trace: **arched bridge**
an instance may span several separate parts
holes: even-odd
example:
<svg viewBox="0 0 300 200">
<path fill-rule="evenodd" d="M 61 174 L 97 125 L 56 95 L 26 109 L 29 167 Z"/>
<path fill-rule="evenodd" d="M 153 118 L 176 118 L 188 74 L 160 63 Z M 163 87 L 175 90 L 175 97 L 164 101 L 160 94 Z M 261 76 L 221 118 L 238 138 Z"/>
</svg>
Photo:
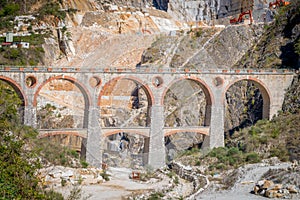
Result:
<svg viewBox="0 0 300 200">
<path fill-rule="evenodd" d="M 205 135 L 204 144 L 204 148 L 210 148 L 224 146 L 224 109 L 225 95 L 228 88 L 238 81 L 245 80 L 253 82 L 259 89 L 262 95 L 263 101 L 263 118 L 271 119 L 280 110 L 284 99 L 285 90 L 289 87 L 295 74 L 294 72 L 285 70 L 250 70 L 252 69 L 220 70 L 168 69 L 137 68 L 135 69 L 105 69 L 83 68 L 72 68 L 68 67 L 64 68 L 36 67 L 28 68 L 6 67 L 0 67 L 0 80 L 5 81 L 13 87 L 23 101 L 24 109 L 24 123 L 37 128 L 37 107 L 39 99 L 39 95 L 45 97 L 49 94 L 41 92 L 43 87 L 55 80 L 65 80 L 73 84 L 83 96 L 83 100 L 73 108 L 79 112 L 82 112 L 83 120 L 80 128 L 69 130 L 50 130 L 44 129 L 40 131 L 40 137 L 59 134 L 63 132 L 67 132 L 76 136 L 86 138 L 86 157 L 88 162 L 97 166 L 102 162 L 102 155 L 100 145 L 103 137 L 122 132 L 129 132 L 139 134 L 149 138 L 148 151 L 148 164 L 156 168 L 165 165 L 165 156 L 164 137 L 177 132 L 197 132 Z M 182 80 L 190 80 L 197 83 L 201 88 L 205 96 L 205 119 L 201 126 L 185 127 L 165 127 L 164 118 L 164 98 L 168 90 L 176 83 Z M 116 102 L 125 97 L 119 96 L 110 96 L 108 91 L 118 82 L 124 80 L 130 80 L 137 84 L 145 93 L 147 104 L 146 122 L 144 126 L 134 127 L 128 126 L 124 127 L 116 125 L 113 127 L 104 127 L 100 121 L 101 115 L 109 115 L 109 112 L 103 113 L 98 111 L 105 103 L 112 101 Z"/>
</svg>

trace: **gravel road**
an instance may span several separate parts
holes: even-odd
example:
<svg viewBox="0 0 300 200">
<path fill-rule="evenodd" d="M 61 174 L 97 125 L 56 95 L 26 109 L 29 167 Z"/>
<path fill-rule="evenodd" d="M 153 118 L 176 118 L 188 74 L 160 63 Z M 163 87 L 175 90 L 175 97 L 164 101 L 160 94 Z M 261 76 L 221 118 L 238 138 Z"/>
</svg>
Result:
<svg viewBox="0 0 300 200">
<path fill-rule="evenodd" d="M 289 163 L 280 163 L 273 166 L 266 164 L 250 164 L 240 168 L 238 173 L 239 177 L 237 182 L 235 183 L 233 187 L 228 190 L 215 191 L 214 187 L 210 187 L 202 193 L 197 196 L 196 199 L 211 200 L 233 200 L 237 199 L 244 200 L 262 200 L 262 199 L 266 200 L 268 198 L 256 195 L 250 193 L 254 186 L 257 181 L 261 179 L 261 176 L 265 173 L 270 169 L 274 169 L 287 168 L 292 165 Z M 298 197 L 293 197 L 293 200 L 299 199 L 300 197 L 300 196 L 296 196 Z"/>
</svg>

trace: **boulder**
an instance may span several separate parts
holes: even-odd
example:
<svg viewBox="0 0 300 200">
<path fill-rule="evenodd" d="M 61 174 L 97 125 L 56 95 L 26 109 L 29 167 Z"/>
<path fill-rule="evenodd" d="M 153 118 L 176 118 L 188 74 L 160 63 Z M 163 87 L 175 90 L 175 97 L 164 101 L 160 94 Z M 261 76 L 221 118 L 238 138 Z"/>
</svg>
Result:
<svg viewBox="0 0 300 200">
<path fill-rule="evenodd" d="M 275 184 L 272 189 L 275 190 L 279 191 L 280 190 L 284 187 L 283 186 L 282 184 Z"/>
<path fill-rule="evenodd" d="M 254 186 L 253 190 L 254 194 L 258 194 L 258 193 L 260 189 L 258 186 Z"/>
<path fill-rule="evenodd" d="M 71 177 L 75 176 L 74 175 L 74 172 L 71 170 L 67 170 L 67 171 L 62 173 L 61 176 L 62 177 L 66 178 Z"/>
<path fill-rule="evenodd" d="M 60 177 L 62 172 L 62 170 L 58 168 L 53 168 L 49 173 L 48 171 L 48 175 L 54 178 Z"/>
<path fill-rule="evenodd" d="M 285 188 L 290 192 L 288 193 L 298 193 L 299 192 L 295 185 L 290 185 Z"/>
<path fill-rule="evenodd" d="M 273 181 L 267 180 L 265 180 L 263 185 L 262 188 L 265 189 L 269 189 L 269 188 L 273 187 L 274 184 Z"/>
<path fill-rule="evenodd" d="M 98 176 L 96 179 L 96 183 L 99 184 L 105 182 L 105 181 L 102 176 Z"/>
<path fill-rule="evenodd" d="M 271 198 L 275 198 L 275 196 L 278 191 L 276 190 L 267 190 L 265 194 L 266 197 Z"/>
<path fill-rule="evenodd" d="M 256 185 L 260 188 L 264 185 L 265 180 L 262 180 L 258 181 Z"/>
</svg>

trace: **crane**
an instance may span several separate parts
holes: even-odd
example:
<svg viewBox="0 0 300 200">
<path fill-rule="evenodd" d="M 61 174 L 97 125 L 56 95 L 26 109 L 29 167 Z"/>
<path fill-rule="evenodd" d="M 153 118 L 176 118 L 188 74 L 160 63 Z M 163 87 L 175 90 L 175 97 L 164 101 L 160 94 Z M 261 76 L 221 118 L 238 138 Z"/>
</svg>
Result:
<svg viewBox="0 0 300 200">
<path fill-rule="evenodd" d="M 236 18 L 230 19 L 230 24 L 238 24 L 243 22 L 244 20 L 244 15 L 249 15 L 250 23 L 251 25 L 253 21 L 252 14 L 252 10 L 248 10 L 248 11 L 243 12 L 238 16 L 240 17 Z"/>
</svg>

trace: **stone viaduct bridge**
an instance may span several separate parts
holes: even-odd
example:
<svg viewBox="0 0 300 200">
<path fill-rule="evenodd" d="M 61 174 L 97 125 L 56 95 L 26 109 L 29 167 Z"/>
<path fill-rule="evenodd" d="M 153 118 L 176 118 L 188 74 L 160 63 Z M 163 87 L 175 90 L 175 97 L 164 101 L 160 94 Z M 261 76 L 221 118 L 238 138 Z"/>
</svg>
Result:
<svg viewBox="0 0 300 200">
<path fill-rule="evenodd" d="M 130 132 L 140 134 L 149 138 L 147 163 L 153 167 L 158 168 L 165 165 L 165 154 L 164 137 L 173 133 L 180 132 L 197 132 L 205 135 L 203 144 L 203 148 L 210 148 L 224 146 L 224 112 L 225 94 L 228 88 L 235 83 L 242 80 L 247 80 L 253 82 L 259 89 L 262 95 L 263 101 L 263 118 L 271 119 L 280 110 L 284 99 L 285 90 L 289 87 L 295 74 L 293 72 L 285 70 L 269 70 L 269 71 L 245 69 L 225 70 L 215 70 L 169 69 L 135 68 L 137 69 L 118 69 L 72 68 L 68 67 L 64 68 L 36 67 L 29 68 L 7 67 L 0 67 L 0 80 L 5 81 L 13 87 L 23 101 L 24 109 L 24 124 L 36 127 L 37 123 L 36 109 L 37 103 L 37 97 L 42 87 L 47 83 L 53 80 L 62 79 L 66 80 L 77 86 L 80 90 L 84 97 L 84 122 L 83 129 L 59 130 L 40 130 L 41 136 L 45 135 L 58 134 L 61 132 L 78 135 L 86 139 L 86 156 L 87 162 L 95 166 L 99 166 L 102 161 L 102 154 L 100 144 L 102 138 L 115 133 L 124 132 Z M 150 122 L 147 127 L 101 127 L 99 122 L 100 114 L 100 100 L 104 90 L 115 81 L 122 79 L 126 79 L 131 80 L 140 85 L 147 95 L 148 107 L 147 117 Z M 168 89 L 174 84 L 182 79 L 186 79 L 197 82 L 201 87 L 205 95 L 206 104 L 205 119 L 204 126 L 194 127 L 164 127 L 164 97 Z"/>
</svg>

